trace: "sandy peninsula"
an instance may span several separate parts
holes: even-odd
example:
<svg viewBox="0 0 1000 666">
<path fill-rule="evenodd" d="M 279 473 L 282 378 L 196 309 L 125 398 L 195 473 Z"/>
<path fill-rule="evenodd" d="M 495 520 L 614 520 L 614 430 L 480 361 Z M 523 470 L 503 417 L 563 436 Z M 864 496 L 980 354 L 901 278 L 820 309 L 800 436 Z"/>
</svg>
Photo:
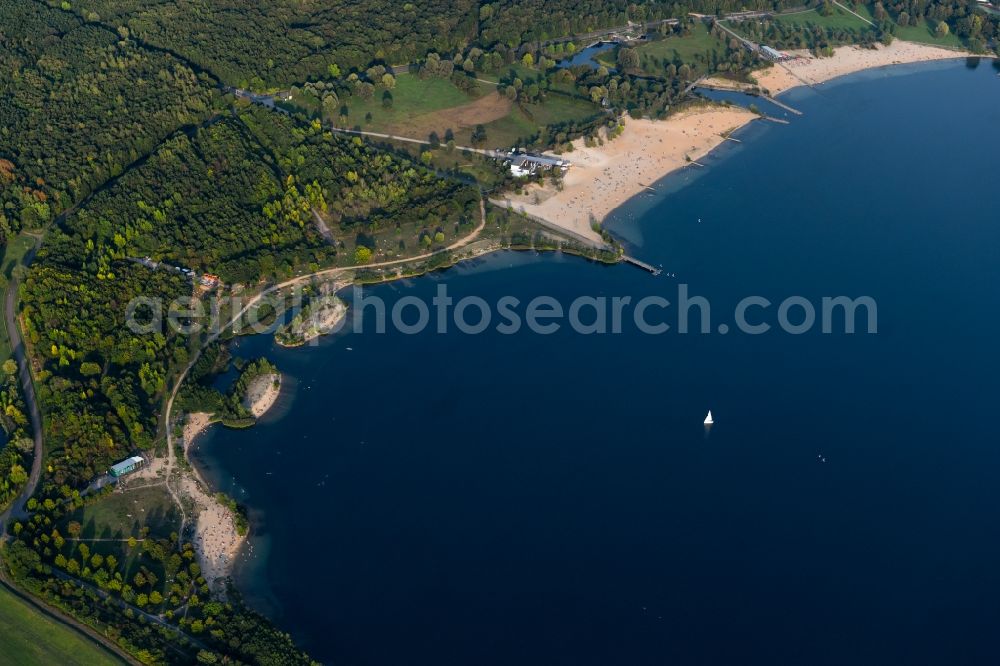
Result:
<svg viewBox="0 0 1000 666">
<path fill-rule="evenodd" d="M 680 113 L 664 121 L 640 120 L 624 118 L 625 129 L 621 136 L 596 147 L 585 147 L 583 140 L 574 141 L 574 150 L 560 156 L 572 165 L 565 175 L 561 192 L 550 186 L 530 186 L 522 196 L 509 196 L 508 200 L 514 209 L 536 216 L 577 234 L 598 241 L 601 237 L 592 230 L 592 221 L 602 221 L 609 213 L 632 197 L 645 191 L 663 176 L 702 158 L 725 140 L 725 135 L 759 117 L 749 111 L 738 107 L 705 106 Z"/>
<path fill-rule="evenodd" d="M 275 342 L 279 345 L 285 347 L 298 347 L 306 344 L 322 336 L 327 335 L 337 330 L 346 317 L 348 305 L 331 293 L 312 304 L 305 311 L 295 318 L 287 326 L 280 328 L 275 337 Z"/>
<path fill-rule="evenodd" d="M 845 46 L 835 49 L 833 57 L 816 58 L 807 51 L 790 51 L 797 58 L 756 72 L 755 77 L 760 85 L 772 96 L 801 85 L 816 85 L 835 78 L 863 70 L 899 64 L 925 62 L 948 59 L 961 58 L 971 54 L 924 44 L 895 40 L 888 46 L 878 45 L 875 49 L 856 46 Z"/>
<path fill-rule="evenodd" d="M 271 408 L 277 399 L 280 393 L 281 377 L 280 373 L 268 373 L 254 378 L 249 385 L 244 401 L 244 405 L 255 418 L 259 418 Z"/>
</svg>

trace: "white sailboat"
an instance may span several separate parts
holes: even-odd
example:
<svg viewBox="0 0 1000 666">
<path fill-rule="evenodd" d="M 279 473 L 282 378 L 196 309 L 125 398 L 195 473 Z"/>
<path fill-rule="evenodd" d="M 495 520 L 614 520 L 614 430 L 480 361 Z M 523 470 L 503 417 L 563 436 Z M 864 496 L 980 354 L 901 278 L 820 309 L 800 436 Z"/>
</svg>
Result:
<svg viewBox="0 0 1000 666">
<path fill-rule="evenodd" d="M 713 419 L 711 410 L 709 410 L 704 422 L 705 425 L 713 425 L 714 422 Z"/>
</svg>

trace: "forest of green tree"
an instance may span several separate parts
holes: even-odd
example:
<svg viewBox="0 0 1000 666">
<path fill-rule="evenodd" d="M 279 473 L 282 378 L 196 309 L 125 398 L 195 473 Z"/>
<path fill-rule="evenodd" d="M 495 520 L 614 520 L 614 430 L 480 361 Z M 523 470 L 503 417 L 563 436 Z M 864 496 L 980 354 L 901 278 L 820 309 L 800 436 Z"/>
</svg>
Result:
<svg viewBox="0 0 1000 666">
<path fill-rule="evenodd" d="M 52 220 L 57 214 L 75 204 L 144 155 L 180 126 L 199 122 L 211 113 L 211 92 L 190 69 L 172 56 L 143 49 L 102 27 L 83 23 L 73 14 L 29 1 L 0 0 L 0 137 L 0 232 L 5 237 L 23 227 L 38 227 Z"/>
<path fill-rule="evenodd" d="M 0 367 L 0 427 L 3 431 L 4 444 L 0 444 L 0 510 L 5 509 L 20 491 L 28 480 L 28 471 L 34 443 L 24 401 L 18 383 L 18 368 L 14 359 L 8 359 Z"/>
<path fill-rule="evenodd" d="M 403 63 L 423 57 L 429 50 L 448 51 L 476 39 L 476 4 L 470 0 L 428 0 L 418 3 L 395 3 L 382 0 L 367 0 L 361 3 L 338 0 L 271 0 L 265 3 L 254 0 L 179 0 L 163 2 L 136 0 L 78 0 L 73 6 L 85 18 L 127 27 L 134 37 L 183 55 L 231 84 L 259 88 L 288 85 L 324 73 L 333 62 L 344 68 L 364 66 L 376 58 L 392 63 Z"/>
<path fill-rule="evenodd" d="M 364 69 L 372 63 L 403 64 L 423 59 L 429 51 L 446 54 L 472 47 L 491 48 L 499 44 L 510 47 L 627 24 L 684 17 L 693 12 L 709 15 L 746 10 L 774 11 L 819 3 L 799 0 L 668 0 L 634 3 L 623 0 L 501 0 L 476 4 L 468 0 L 440 0 L 419 3 L 387 4 L 382 0 L 348 3 L 341 0 L 273 0 L 269 3 L 247 0 L 77 0 L 72 9 L 87 20 L 127 30 L 134 38 L 180 55 L 232 85 L 262 89 L 285 87 L 323 76 L 332 65 L 344 72 Z M 910 16 L 927 14 L 944 20 L 970 13 L 975 0 L 921 0 L 904 3 Z"/>
</svg>

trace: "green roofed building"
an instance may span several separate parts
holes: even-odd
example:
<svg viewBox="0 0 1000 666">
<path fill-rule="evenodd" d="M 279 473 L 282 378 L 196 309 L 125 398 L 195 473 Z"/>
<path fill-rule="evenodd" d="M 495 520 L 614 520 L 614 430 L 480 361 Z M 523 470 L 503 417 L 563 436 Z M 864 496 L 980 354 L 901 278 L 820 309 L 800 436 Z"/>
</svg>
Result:
<svg viewBox="0 0 1000 666">
<path fill-rule="evenodd" d="M 132 456 L 112 466 L 109 470 L 109 474 L 113 477 L 118 478 L 133 472 L 141 467 L 146 461 L 140 456 Z"/>
</svg>

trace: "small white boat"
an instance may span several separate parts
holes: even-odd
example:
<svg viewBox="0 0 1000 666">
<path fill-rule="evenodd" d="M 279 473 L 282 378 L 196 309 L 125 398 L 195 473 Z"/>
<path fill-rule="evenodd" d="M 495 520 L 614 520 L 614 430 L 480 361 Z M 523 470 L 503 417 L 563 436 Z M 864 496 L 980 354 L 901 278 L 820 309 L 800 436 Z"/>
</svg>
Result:
<svg viewBox="0 0 1000 666">
<path fill-rule="evenodd" d="M 712 415 L 711 410 L 709 410 L 704 422 L 705 425 L 712 425 L 714 422 Z"/>
</svg>

